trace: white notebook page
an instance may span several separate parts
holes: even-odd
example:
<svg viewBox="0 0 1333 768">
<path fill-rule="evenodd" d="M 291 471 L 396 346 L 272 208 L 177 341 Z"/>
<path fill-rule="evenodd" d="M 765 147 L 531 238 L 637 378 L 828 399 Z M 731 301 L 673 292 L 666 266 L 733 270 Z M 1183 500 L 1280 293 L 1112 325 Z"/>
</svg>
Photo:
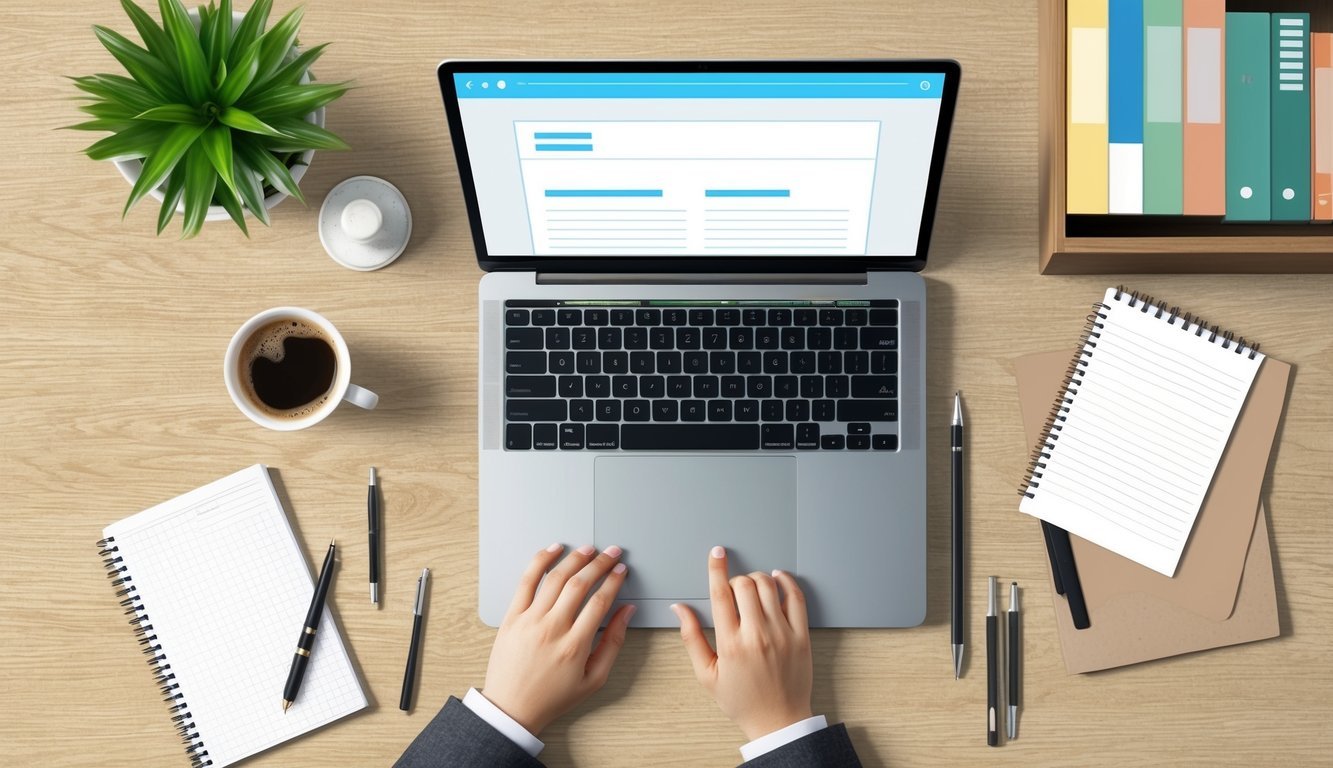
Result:
<svg viewBox="0 0 1333 768">
<path fill-rule="evenodd" d="M 1088 339 L 1085 374 L 1072 382 L 1064 421 L 1057 421 L 1045 453 L 1019 509 L 1168 576 L 1172 577 L 1263 356 L 1247 348 L 1238 355 L 1235 341 L 1224 348 L 1220 334 L 1211 344 L 1209 330 L 1186 324 L 1153 306 L 1146 313 L 1141 299 L 1131 308 L 1131 296 L 1109 288 L 1103 301 L 1100 336 Z"/>
<path fill-rule="evenodd" d="M 152 625 L 213 766 L 220 768 L 366 707 L 367 702 L 337 628 L 326 607 L 298 698 L 285 715 L 281 706 L 283 689 L 315 584 L 264 466 L 256 465 L 109 526 L 104 535 L 113 538 Z"/>
</svg>

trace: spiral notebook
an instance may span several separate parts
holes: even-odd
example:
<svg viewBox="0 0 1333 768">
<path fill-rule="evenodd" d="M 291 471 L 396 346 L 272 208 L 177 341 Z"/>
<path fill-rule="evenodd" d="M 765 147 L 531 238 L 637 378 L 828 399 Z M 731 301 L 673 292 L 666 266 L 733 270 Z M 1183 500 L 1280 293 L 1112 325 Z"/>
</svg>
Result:
<svg viewBox="0 0 1333 768">
<path fill-rule="evenodd" d="M 1152 298 L 1112 288 L 1094 308 L 1034 452 L 1021 493 L 1020 510 L 1169 577 L 1173 576 L 1202 504 L 1262 360 L 1258 347 Z"/>
<path fill-rule="evenodd" d="M 367 701 L 337 627 L 326 606 L 299 698 L 284 715 L 281 696 L 295 646 L 315 586 L 310 571 L 264 465 L 256 465 L 106 527 L 100 546 L 105 565 L 169 706 L 171 717 L 193 766 L 225 766 L 367 707 Z"/>
</svg>

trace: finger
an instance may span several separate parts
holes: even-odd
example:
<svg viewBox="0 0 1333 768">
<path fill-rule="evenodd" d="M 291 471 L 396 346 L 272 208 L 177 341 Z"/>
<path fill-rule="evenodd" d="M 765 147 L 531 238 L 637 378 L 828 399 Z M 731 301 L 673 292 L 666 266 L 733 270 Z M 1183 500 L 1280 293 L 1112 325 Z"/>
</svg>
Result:
<svg viewBox="0 0 1333 768">
<path fill-rule="evenodd" d="M 558 558 L 563 549 L 563 545 L 559 543 L 553 543 L 548 547 L 536 553 L 524 571 L 520 578 L 506 616 L 506 619 L 519 614 L 526 610 L 532 603 L 538 586 L 547 570 Z"/>
<path fill-rule="evenodd" d="M 590 646 L 592 639 L 612 605 L 627 576 L 627 565 L 617 562 L 573 621 L 573 630 L 575 634 L 585 637 Z M 563 593 L 554 611 L 562 611 L 561 604 L 565 598 Z M 566 592 L 571 587 L 567 583 Z"/>
<path fill-rule="evenodd" d="M 589 658 L 586 667 L 586 679 L 594 686 L 593 690 L 600 689 L 605 683 L 623 645 L 629 622 L 636 609 L 636 605 L 628 604 L 617 610 Z"/>
<path fill-rule="evenodd" d="M 762 611 L 766 620 L 779 622 L 782 626 L 787 624 L 786 618 L 782 611 L 777 585 L 773 578 L 768 574 L 761 572 L 754 572 L 748 575 L 755 586 Z"/>
<path fill-rule="evenodd" d="M 772 575 L 780 585 L 785 596 L 784 605 L 784 613 L 791 626 L 798 636 L 805 637 L 808 633 L 808 622 L 806 600 L 804 594 L 796 580 L 791 574 L 785 571 L 775 570 Z"/>
<path fill-rule="evenodd" d="M 707 639 L 697 617 L 691 608 L 682 604 L 672 604 L 671 608 L 681 623 L 681 636 L 698 682 L 710 687 L 713 681 L 717 656 Z"/>
<path fill-rule="evenodd" d="M 710 552 L 708 567 L 711 605 L 714 627 L 718 632 L 727 633 L 734 631 L 739 621 L 732 591 L 728 581 L 728 570 L 726 552 L 722 546 L 715 546 Z"/>
<path fill-rule="evenodd" d="M 622 552 L 621 548 L 613 545 L 609 547 L 567 580 L 549 614 L 552 618 L 561 622 L 561 626 L 572 626 L 579 614 L 580 609 L 589 593 L 614 567 Z M 596 618 L 599 624 L 601 615 Z"/>
<path fill-rule="evenodd" d="M 543 615 L 548 612 L 555 603 L 567 581 L 576 573 L 591 561 L 596 551 L 591 545 L 584 545 L 568 553 L 560 563 L 548 571 L 532 602 L 530 609 L 539 611 Z"/>
<path fill-rule="evenodd" d="M 735 597 L 739 615 L 741 627 L 748 625 L 757 626 L 764 622 L 763 610 L 760 604 L 755 583 L 749 576 L 741 575 L 731 579 L 730 585 Z"/>
</svg>

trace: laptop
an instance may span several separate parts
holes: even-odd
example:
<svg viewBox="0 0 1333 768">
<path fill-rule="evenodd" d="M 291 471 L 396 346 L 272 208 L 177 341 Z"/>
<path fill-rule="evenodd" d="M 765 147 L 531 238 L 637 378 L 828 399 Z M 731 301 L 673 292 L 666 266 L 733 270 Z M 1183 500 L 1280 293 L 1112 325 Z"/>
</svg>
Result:
<svg viewBox="0 0 1333 768">
<path fill-rule="evenodd" d="M 444 61 L 438 75 L 479 265 L 486 273 L 479 287 L 479 613 L 486 624 L 499 625 L 526 562 L 549 543 L 621 545 L 630 572 L 618 598 L 638 605 L 633 625 L 675 627 L 670 603 L 687 603 L 709 621 L 706 557 L 713 544 L 727 546 L 733 573 L 782 568 L 796 575 L 808 595 L 812 626 L 901 627 L 921 624 L 926 614 L 926 294 L 922 280 L 960 75 L 953 61 Z"/>
</svg>

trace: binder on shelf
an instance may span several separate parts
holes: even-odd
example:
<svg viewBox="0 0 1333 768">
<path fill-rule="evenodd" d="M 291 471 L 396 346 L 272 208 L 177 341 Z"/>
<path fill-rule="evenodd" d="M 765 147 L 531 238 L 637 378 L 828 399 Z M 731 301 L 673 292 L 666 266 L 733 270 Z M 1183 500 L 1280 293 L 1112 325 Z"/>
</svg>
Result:
<svg viewBox="0 0 1333 768">
<path fill-rule="evenodd" d="M 1312 33 L 1312 141 L 1312 204 L 1311 219 L 1318 221 L 1333 221 L 1333 33 Z"/>
<path fill-rule="evenodd" d="M 1309 13 L 1275 13 L 1271 17 L 1271 187 L 1271 219 L 1287 221 L 1306 221 L 1310 219 L 1310 170 L 1311 131 Z"/>
<path fill-rule="evenodd" d="M 1114 214 L 1142 214 L 1144 187 L 1144 9 L 1142 0 L 1108 0 L 1108 212 Z"/>
<path fill-rule="evenodd" d="M 1231 12 L 1226 14 L 1226 154 L 1225 173 L 1226 195 L 1226 219 L 1237 221 L 1268 221 L 1271 217 L 1271 171 L 1270 14 L 1257 12 Z"/>
<path fill-rule="evenodd" d="M 1067 8 L 1066 149 L 1066 204 L 1069 214 L 1104 214 L 1108 212 L 1107 35 L 1107 0 L 1069 0 Z"/>
<path fill-rule="evenodd" d="M 1143 214 L 1179 215 L 1183 213 L 1183 172 L 1182 91 L 1183 87 L 1182 46 L 1182 0 L 1159 0 L 1144 4 L 1144 110 L 1142 178 L 1143 182 Z"/>
<path fill-rule="evenodd" d="M 1182 0 L 1184 113 L 1183 118 L 1183 212 L 1187 215 L 1222 216 L 1227 212 L 1227 130 L 1224 118 L 1229 100 L 1223 80 L 1226 64 L 1227 37 L 1224 33 L 1227 19 L 1224 0 Z"/>
</svg>

